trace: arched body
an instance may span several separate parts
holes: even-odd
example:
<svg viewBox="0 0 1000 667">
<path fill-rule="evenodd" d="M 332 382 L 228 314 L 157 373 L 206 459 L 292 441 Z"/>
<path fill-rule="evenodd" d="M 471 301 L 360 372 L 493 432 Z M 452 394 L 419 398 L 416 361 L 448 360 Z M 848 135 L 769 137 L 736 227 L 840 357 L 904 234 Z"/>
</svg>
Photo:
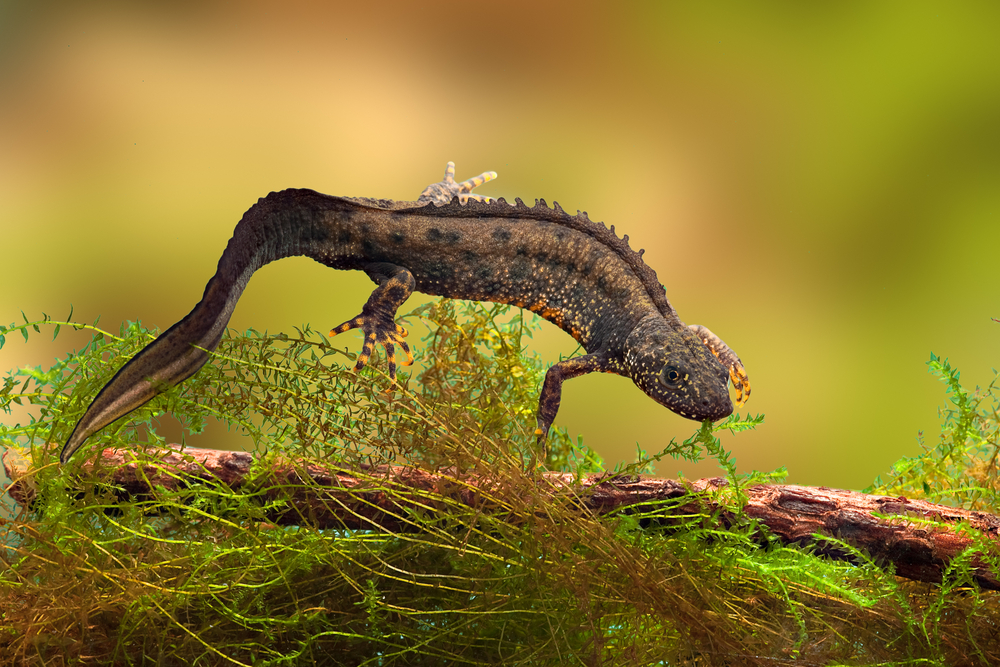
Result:
<svg viewBox="0 0 1000 667">
<path fill-rule="evenodd" d="M 357 368 L 364 366 L 376 344 L 386 347 L 390 376 L 395 377 L 395 345 L 400 345 L 412 360 L 394 316 L 413 290 L 446 297 L 513 304 L 540 314 L 578 340 L 588 354 L 556 364 L 547 373 L 540 397 L 538 420 L 540 438 L 545 436 L 557 412 L 563 380 L 596 370 L 628 376 L 657 402 L 690 419 L 719 419 L 733 412 L 726 382 L 732 377 L 740 400 L 750 392 L 746 374 L 737 356 L 705 327 L 687 327 L 678 319 L 654 273 L 614 230 L 540 201 L 528 208 L 519 199 L 513 205 L 468 194 L 472 188 L 496 176 L 492 172 L 456 185 L 451 162 L 444 181 L 428 188 L 416 202 L 329 196 L 301 188 L 269 194 L 248 210 L 239 223 L 201 300 L 190 313 L 130 360 L 99 393 L 68 439 L 60 458 L 64 463 L 90 435 L 195 373 L 208 359 L 207 351 L 216 348 L 239 298 L 253 273 L 265 264 L 285 257 L 305 255 L 335 269 L 364 270 L 378 285 L 359 315 L 333 330 L 333 334 L 360 327 L 367 334 Z"/>
</svg>

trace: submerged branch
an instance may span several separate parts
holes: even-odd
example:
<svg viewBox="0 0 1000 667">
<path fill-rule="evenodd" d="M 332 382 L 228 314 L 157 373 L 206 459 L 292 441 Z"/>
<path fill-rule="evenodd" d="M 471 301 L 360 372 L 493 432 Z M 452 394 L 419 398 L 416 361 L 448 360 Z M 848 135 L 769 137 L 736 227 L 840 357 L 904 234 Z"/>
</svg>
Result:
<svg viewBox="0 0 1000 667">
<path fill-rule="evenodd" d="M 262 520 L 279 525 L 307 525 L 328 529 L 371 529 L 396 532 L 420 531 L 425 524 L 412 519 L 414 509 L 426 512 L 460 504 L 480 514 L 497 514 L 510 521 L 518 521 L 515 505 L 524 508 L 524 499 L 511 503 L 502 480 L 476 474 L 437 473 L 404 466 L 381 466 L 355 470 L 278 460 L 263 473 L 251 470 L 258 458 L 247 452 L 187 448 L 142 454 L 141 464 L 135 452 L 106 449 L 96 463 L 91 457 L 81 468 L 100 473 L 121 499 L 141 500 L 155 498 L 158 486 L 172 492 L 207 483 L 253 492 L 261 502 Z M 869 555 L 876 563 L 893 566 L 897 575 L 917 581 L 939 582 L 951 562 L 972 546 L 1000 546 L 1000 517 L 901 497 L 874 496 L 845 490 L 791 485 L 759 485 L 746 488 L 745 515 L 760 522 L 781 543 L 813 544 L 817 552 L 836 559 L 856 559 L 858 554 L 836 544 L 840 540 Z M 599 515 L 617 512 L 639 515 L 641 527 L 670 525 L 671 517 L 712 516 L 724 527 L 740 519 L 738 514 L 724 509 L 715 497 L 727 483 L 722 477 L 688 482 L 631 475 L 595 474 L 577 477 L 571 473 L 544 472 L 536 476 L 537 499 L 553 503 L 570 503 L 581 511 Z M 4 454 L 4 468 L 13 481 L 7 491 L 21 506 L 29 507 L 35 498 L 31 471 L 27 461 L 10 450 Z M 974 581 L 983 588 L 1000 591 L 1000 577 L 975 554 L 970 563 Z M 835 537 L 833 541 L 815 540 L 817 534 Z"/>
</svg>

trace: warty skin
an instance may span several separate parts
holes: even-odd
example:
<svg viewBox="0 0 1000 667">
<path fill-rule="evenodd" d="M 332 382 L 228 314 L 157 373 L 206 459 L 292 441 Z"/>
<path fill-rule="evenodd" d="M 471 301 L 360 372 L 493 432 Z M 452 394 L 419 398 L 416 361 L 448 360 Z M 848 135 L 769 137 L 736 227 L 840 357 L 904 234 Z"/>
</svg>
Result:
<svg viewBox="0 0 1000 667">
<path fill-rule="evenodd" d="M 395 323 L 396 311 L 414 290 L 433 295 L 510 304 L 531 310 L 560 327 L 580 343 L 588 354 L 559 362 L 548 370 L 539 398 L 537 435 L 542 442 L 557 413 L 563 380 L 599 370 L 630 377 L 643 392 L 679 415 L 696 420 L 718 420 L 733 413 L 727 383 L 732 378 L 739 405 L 750 395 L 749 380 L 737 355 L 706 327 L 681 323 L 653 272 L 623 238 L 582 214 L 571 215 L 540 200 L 532 207 L 470 194 L 473 188 L 497 176 L 491 171 L 458 184 L 454 180 L 454 165 L 449 163 L 443 182 L 429 186 L 415 202 L 329 196 L 311 190 L 291 189 L 269 194 L 244 213 L 200 301 L 191 312 L 127 362 L 94 399 L 65 444 L 59 459 L 65 463 L 94 433 L 196 373 L 218 345 L 239 298 L 254 272 L 266 263 L 301 254 L 336 269 L 365 271 L 377 285 L 359 315 L 331 330 L 332 335 L 360 327 L 366 336 L 356 369 L 364 367 L 377 344 L 385 349 L 390 377 L 396 378 L 395 345 L 399 345 L 412 363 L 405 330 Z"/>
</svg>

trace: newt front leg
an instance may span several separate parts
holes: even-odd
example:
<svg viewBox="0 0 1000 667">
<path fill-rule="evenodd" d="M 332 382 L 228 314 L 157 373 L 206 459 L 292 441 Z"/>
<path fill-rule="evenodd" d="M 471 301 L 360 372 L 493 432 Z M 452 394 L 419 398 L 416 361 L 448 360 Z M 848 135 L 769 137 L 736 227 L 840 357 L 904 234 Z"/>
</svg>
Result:
<svg viewBox="0 0 1000 667">
<path fill-rule="evenodd" d="M 561 389 L 563 381 L 589 373 L 604 370 L 607 363 L 605 356 L 599 353 L 595 353 L 561 361 L 548 368 L 539 398 L 539 405 L 537 417 L 537 428 L 535 432 L 539 445 L 543 444 L 556 415 L 561 402 Z"/>
</svg>

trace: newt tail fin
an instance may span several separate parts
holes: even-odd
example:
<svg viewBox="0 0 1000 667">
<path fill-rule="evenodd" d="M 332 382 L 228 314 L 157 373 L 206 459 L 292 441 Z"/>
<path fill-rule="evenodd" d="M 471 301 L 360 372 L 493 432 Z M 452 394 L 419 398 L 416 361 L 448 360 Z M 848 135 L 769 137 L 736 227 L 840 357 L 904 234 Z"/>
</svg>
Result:
<svg viewBox="0 0 1000 667">
<path fill-rule="evenodd" d="M 188 315 L 171 327 L 127 362 L 97 395 L 75 427 L 59 456 L 63 464 L 97 431 L 129 413 L 197 372 L 209 360 L 209 353 L 217 347 L 238 301 L 252 274 L 269 261 L 297 253 L 286 244 L 260 242 L 261 219 L 268 212 L 258 204 L 247 212 L 222 256 L 216 273 L 206 286 L 203 298 Z"/>
<path fill-rule="evenodd" d="M 93 434 L 194 374 L 210 359 L 207 351 L 216 348 L 233 309 L 214 310 L 203 300 L 191 313 L 148 345 L 122 367 L 97 395 L 75 427 L 60 454 L 60 463 L 65 463 Z"/>
</svg>

